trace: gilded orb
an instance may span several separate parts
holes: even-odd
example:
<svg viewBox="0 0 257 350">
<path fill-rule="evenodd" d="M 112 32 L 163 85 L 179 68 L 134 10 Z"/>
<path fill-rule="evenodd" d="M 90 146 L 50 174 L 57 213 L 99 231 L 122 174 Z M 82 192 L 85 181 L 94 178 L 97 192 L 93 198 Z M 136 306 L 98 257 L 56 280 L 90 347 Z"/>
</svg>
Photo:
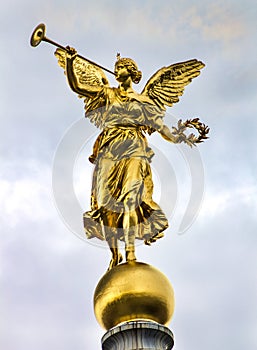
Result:
<svg viewBox="0 0 257 350">
<path fill-rule="evenodd" d="M 147 264 L 139 262 L 128 262 L 119 265 L 107 272 L 100 280 L 96 288 L 94 296 L 94 309 L 96 318 L 98 322 L 103 328 L 107 330 L 123 322 L 139 320 L 151 320 L 163 325 L 167 325 L 171 319 L 174 311 L 174 294 L 172 286 L 164 274 L 155 268 Z"/>
</svg>

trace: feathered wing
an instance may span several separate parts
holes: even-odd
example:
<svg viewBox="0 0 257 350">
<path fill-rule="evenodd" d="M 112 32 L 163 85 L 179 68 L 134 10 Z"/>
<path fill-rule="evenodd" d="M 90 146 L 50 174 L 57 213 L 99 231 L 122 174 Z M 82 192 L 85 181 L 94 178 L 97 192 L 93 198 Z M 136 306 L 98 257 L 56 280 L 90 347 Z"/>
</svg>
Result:
<svg viewBox="0 0 257 350">
<path fill-rule="evenodd" d="M 79 57 L 74 58 L 73 66 L 74 72 L 80 84 L 95 86 L 109 86 L 108 81 L 102 69 L 90 63 L 86 60 Z M 101 125 L 101 108 L 97 104 L 94 98 L 87 97 L 80 95 L 77 96 L 84 99 L 86 115 L 90 120 L 93 123 L 98 127 Z M 63 68 L 66 75 L 66 52 L 58 47 L 54 54 L 57 57 L 59 66 Z"/>
<path fill-rule="evenodd" d="M 173 64 L 167 67 L 164 67 L 158 70 L 148 81 L 143 89 L 142 94 L 148 96 L 157 106 L 163 110 L 165 110 L 165 106 L 171 107 L 175 103 L 179 101 L 179 97 L 183 94 L 185 86 L 189 84 L 192 80 L 200 74 L 200 70 L 205 66 L 202 62 L 196 59 L 192 59 L 187 61 Z"/>
</svg>

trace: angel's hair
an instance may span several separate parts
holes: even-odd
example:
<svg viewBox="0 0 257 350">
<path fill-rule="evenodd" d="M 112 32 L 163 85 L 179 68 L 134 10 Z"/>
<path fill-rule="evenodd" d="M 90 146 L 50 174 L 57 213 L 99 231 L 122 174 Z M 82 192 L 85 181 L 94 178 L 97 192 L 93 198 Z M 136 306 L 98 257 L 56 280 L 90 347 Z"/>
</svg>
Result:
<svg viewBox="0 0 257 350">
<path fill-rule="evenodd" d="M 138 70 L 137 64 L 132 59 L 128 58 L 118 58 L 121 56 L 117 56 L 118 60 L 116 61 L 115 66 L 119 63 L 121 63 L 126 67 L 128 71 L 131 75 L 131 76 L 133 83 L 138 84 L 140 81 L 142 76 L 142 72 Z"/>
</svg>

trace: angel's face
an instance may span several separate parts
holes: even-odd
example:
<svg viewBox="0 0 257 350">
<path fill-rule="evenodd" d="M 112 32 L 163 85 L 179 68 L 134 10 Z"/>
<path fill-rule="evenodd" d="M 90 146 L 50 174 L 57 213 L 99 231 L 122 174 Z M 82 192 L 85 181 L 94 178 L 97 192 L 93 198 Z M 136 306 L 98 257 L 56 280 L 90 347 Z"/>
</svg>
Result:
<svg viewBox="0 0 257 350">
<path fill-rule="evenodd" d="M 117 63 L 115 66 L 115 70 L 114 72 L 116 76 L 116 80 L 119 82 L 123 82 L 127 80 L 130 76 L 131 75 L 127 68 L 124 64 L 120 63 Z"/>
</svg>

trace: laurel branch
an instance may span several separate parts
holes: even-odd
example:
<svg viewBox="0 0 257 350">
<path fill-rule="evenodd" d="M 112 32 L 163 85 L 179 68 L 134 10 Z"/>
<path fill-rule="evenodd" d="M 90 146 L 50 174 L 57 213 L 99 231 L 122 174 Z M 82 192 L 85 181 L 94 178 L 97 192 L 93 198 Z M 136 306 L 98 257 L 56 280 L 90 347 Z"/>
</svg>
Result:
<svg viewBox="0 0 257 350">
<path fill-rule="evenodd" d="M 172 133 L 176 138 L 176 142 L 179 143 L 183 142 L 190 146 L 190 147 L 195 146 L 199 143 L 201 143 L 208 138 L 207 134 L 209 133 L 210 128 L 201 122 L 200 122 L 199 118 L 195 118 L 193 119 L 188 119 L 184 122 L 182 122 L 181 118 L 178 122 L 177 127 L 172 127 Z M 198 132 L 198 136 L 197 136 L 192 133 L 188 135 L 187 135 L 183 132 L 185 132 L 187 128 L 193 128 L 197 130 Z"/>
</svg>

